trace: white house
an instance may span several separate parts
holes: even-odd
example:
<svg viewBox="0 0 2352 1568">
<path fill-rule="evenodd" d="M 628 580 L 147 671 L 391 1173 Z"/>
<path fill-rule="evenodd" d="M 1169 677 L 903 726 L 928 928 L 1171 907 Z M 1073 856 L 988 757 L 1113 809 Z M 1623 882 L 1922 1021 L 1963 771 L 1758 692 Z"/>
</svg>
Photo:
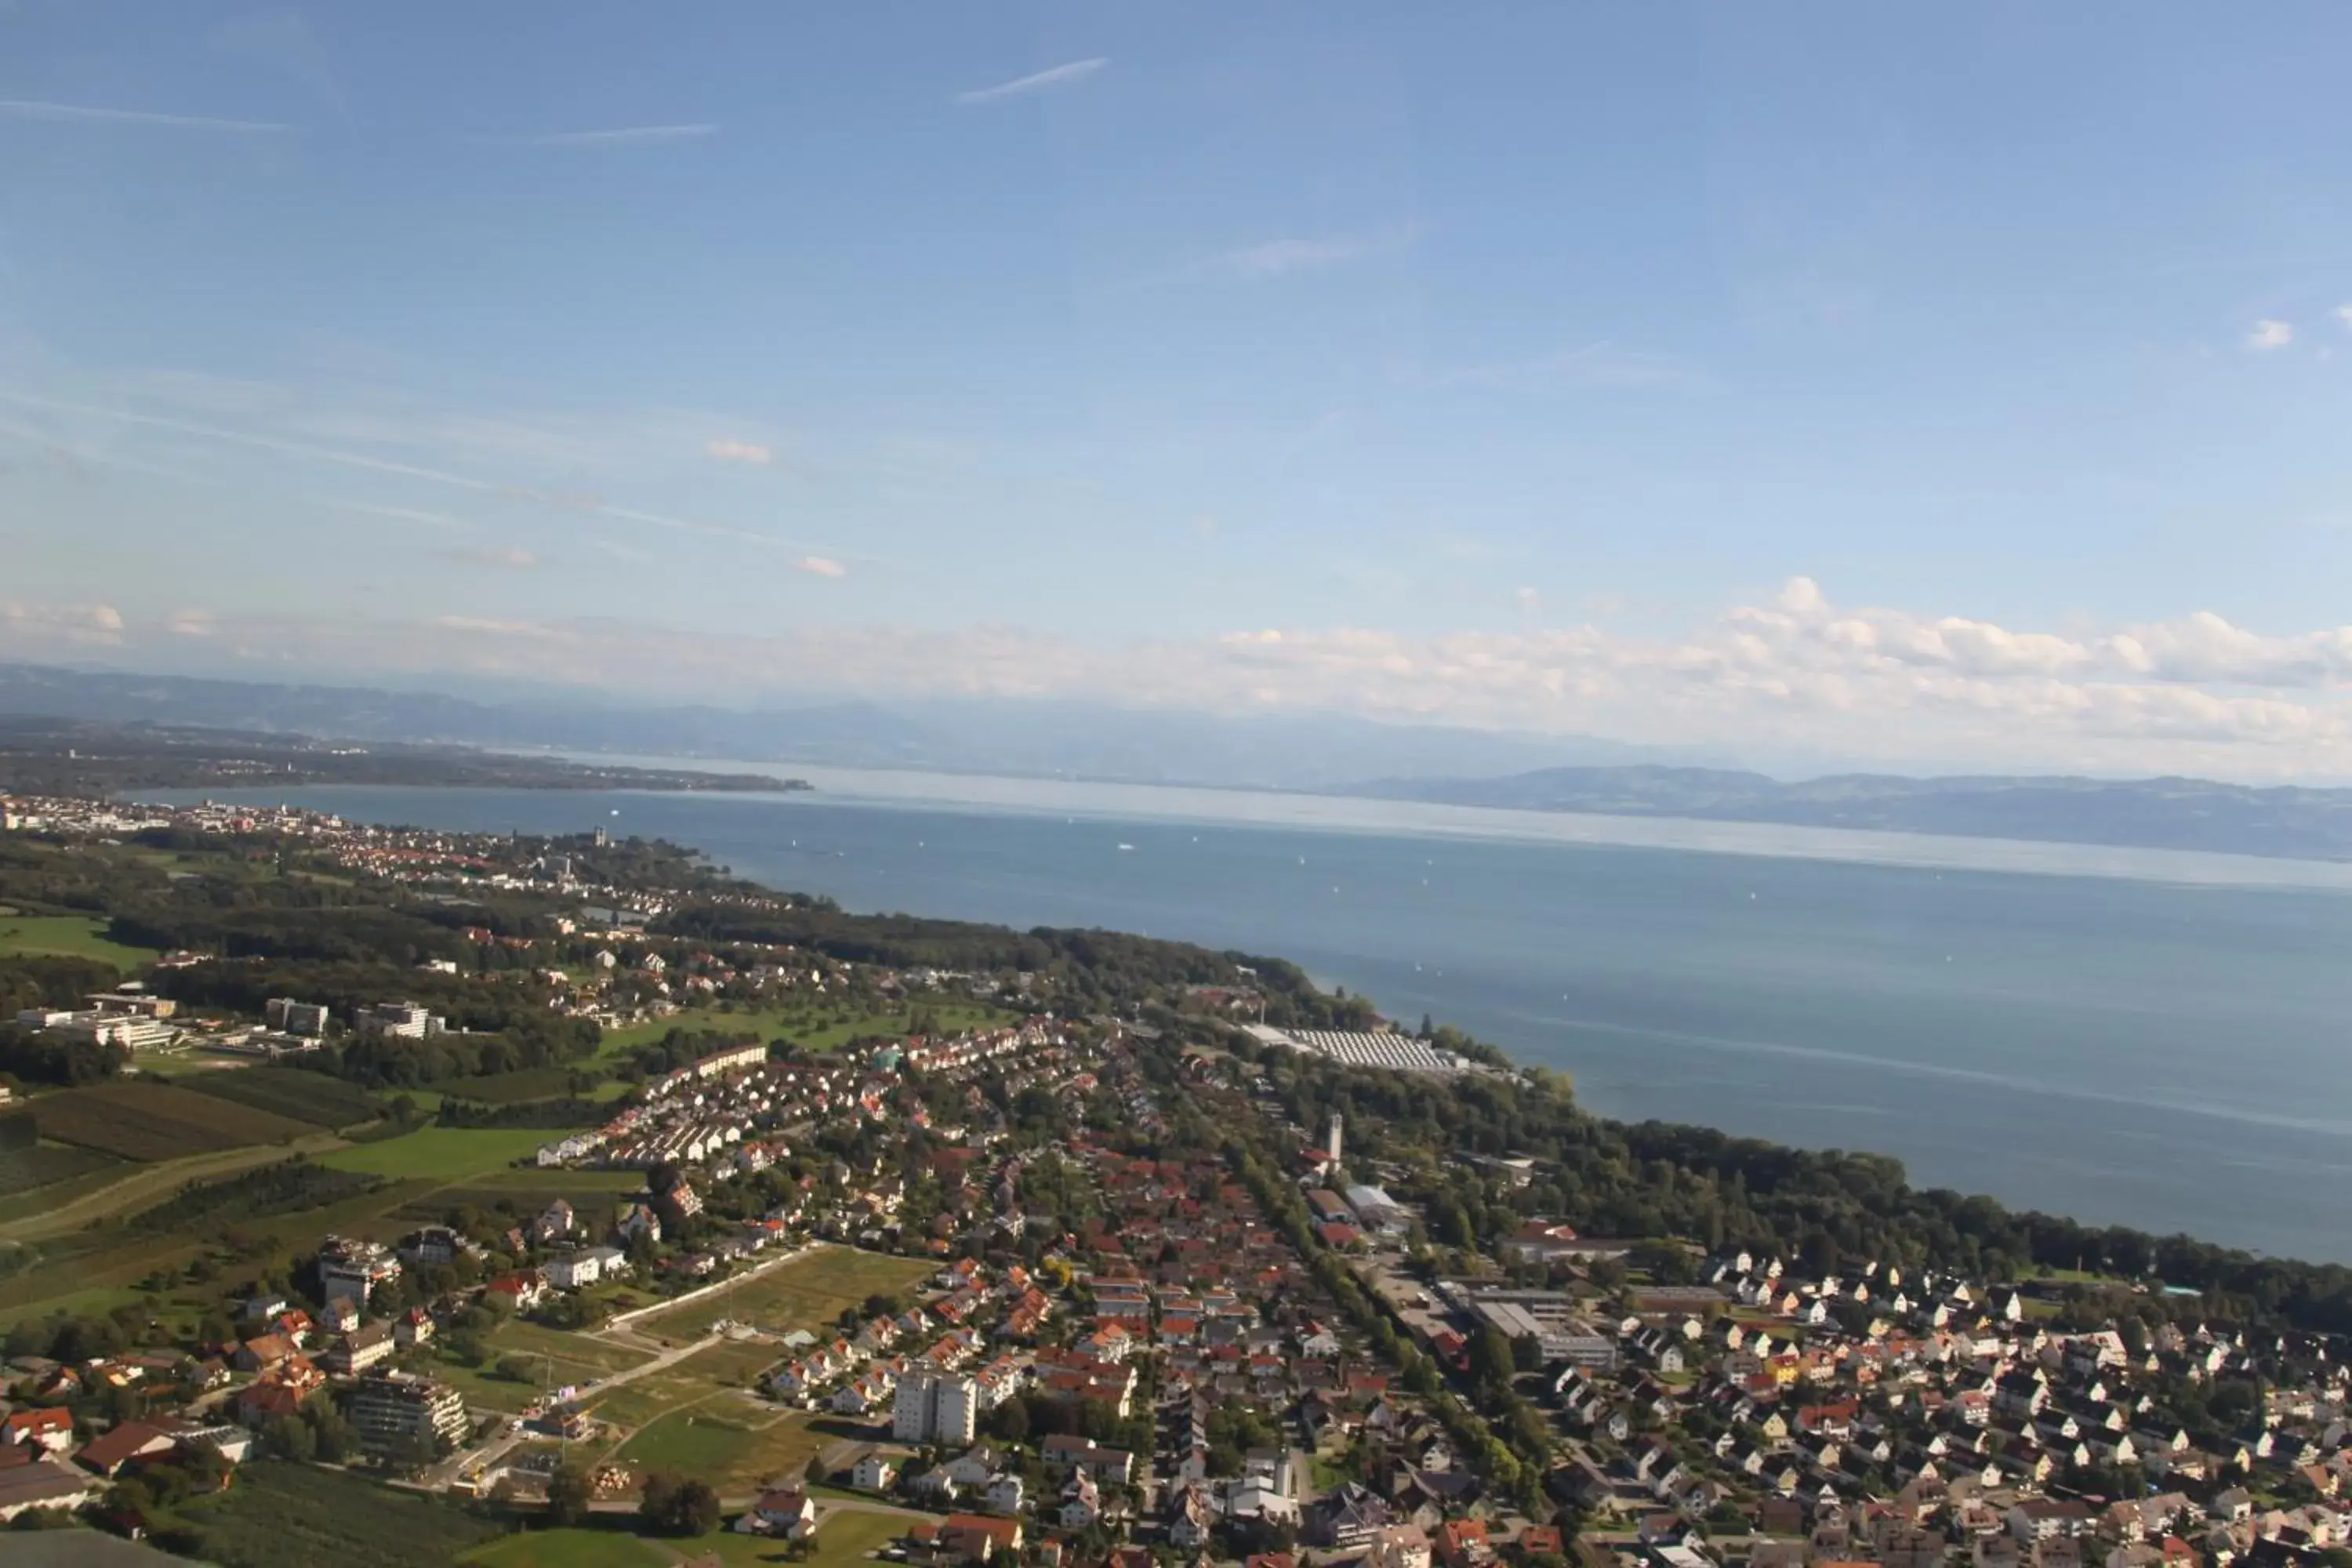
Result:
<svg viewBox="0 0 2352 1568">
<path fill-rule="evenodd" d="M 814 1504 L 802 1488 L 777 1489 L 761 1494 L 736 1524 L 740 1531 L 770 1535 L 790 1541 L 813 1539 L 816 1531 L 817 1518 Z"/>
</svg>

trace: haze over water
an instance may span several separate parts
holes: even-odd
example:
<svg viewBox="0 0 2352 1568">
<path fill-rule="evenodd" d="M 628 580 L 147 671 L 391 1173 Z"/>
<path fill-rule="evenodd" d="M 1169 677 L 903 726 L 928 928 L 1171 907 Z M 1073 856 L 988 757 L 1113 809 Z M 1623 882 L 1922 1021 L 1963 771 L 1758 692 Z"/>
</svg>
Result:
<svg viewBox="0 0 2352 1568">
<path fill-rule="evenodd" d="M 1584 1103 L 1609 1116 L 1689 1121 L 1789 1142 L 1876 1150 L 1901 1157 L 1916 1182 L 1990 1193 L 2012 1204 L 2305 1257 L 2352 1260 L 2352 1234 L 2336 1187 L 2352 1168 L 2352 1076 L 2342 1070 L 2352 1002 L 2352 868 L 2214 856 L 1474 810 L 1215 792 L 801 769 L 821 793 L 786 797 L 383 788 L 299 789 L 267 795 L 366 820 L 486 830 L 578 831 L 599 826 L 694 844 L 739 873 L 845 905 L 1008 923 L 1104 926 L 1289 957 L 1410 1025 L 1424 1012 L 1573 1077 Z"/>
</svg>

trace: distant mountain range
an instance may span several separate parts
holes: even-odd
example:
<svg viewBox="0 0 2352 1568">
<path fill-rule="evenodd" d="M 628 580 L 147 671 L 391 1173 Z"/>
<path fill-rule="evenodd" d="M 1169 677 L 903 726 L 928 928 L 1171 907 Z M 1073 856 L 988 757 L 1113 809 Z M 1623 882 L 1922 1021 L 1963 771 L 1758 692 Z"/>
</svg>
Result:
<svg viewBox="0 0 2352 1568">
<path fill-rule="evenodd" d="M 1304 792 L 1538 810 L 1704 818 L 2352 861 L 2352 790 L 2248 786 L 2180 778 L 2117 782 L 2069 777 L 1927 777 L 1852 773 L 1791 784 L 1733 767 L 1723 754 L 1606 742 L 1292 713 L 1241 717 L 1056 701 L 950 700 L 737 710 L 714 705 L 625 703 L 577 693 L 528 693 L 485 700 L 437 692 L 285 685 L 0 663 L 0 712 L 109 723 L 188 726 L 323 739 L 674 759 L 820 764 Z"/>
<path fill-rule="evenodd" d="M 1388 778 L 1357 784 L 1341 794 L 1452 805 L 1623 816 L 1667 816 L 2128 847 L 2203 850 L 2307 859 L 2352 860 L 2352 789 L 2259 788 L 2181 777 L 2112 782 L 2075 777 L 1912 777 L 1852 773 L 1787 784 L 1756 773 L 1677 766 L 1555 767 L 1494 778 Z"/>
<path fill-rule="evenodd" d="M 1291 714 L 1241 718 L 1058 701 L 988 700 L 862 702 L 751 710 L 697 704 L 630 704 L 565 693 L 487 701 L 432 692 L 275 684 L 0 664 L 0 712 L 121 723 L 158 723 L 367 742 L 396 742 L 759 763 L 780 762 L 1223 787 L 1324 791 L 1369 775 L 1402 778 L 1513 772 L 1560 765 L 1727 762 L 1722 754 L 1579 739 L 1379 723 L 1339 716 Z"/>
</svg>

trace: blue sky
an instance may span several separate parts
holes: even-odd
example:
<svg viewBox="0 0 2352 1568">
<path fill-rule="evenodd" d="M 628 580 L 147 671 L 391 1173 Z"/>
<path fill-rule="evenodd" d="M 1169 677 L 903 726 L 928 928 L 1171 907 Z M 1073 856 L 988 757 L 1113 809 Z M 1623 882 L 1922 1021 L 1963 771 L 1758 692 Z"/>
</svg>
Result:
<svg viewBox="0 0 2352 1568">
<path fill-rule="evenodd" d="M 2343 584 L 2352 563 L 2352 150 L 2340 82 L 2352 12 L 2281 5 L 2251 20 L 2189 6 L 1109 5 L 164 6 L 16 0 L 0 26 L 0 654 L 149 668 L 450 683 L 488 678 L 731 698 L 974 690 L 1216 708 L 1291 706 L 1652 740 L 1803 744 L 1848 755 L 2315 777 L 2352 775 Z"/>
</svg>

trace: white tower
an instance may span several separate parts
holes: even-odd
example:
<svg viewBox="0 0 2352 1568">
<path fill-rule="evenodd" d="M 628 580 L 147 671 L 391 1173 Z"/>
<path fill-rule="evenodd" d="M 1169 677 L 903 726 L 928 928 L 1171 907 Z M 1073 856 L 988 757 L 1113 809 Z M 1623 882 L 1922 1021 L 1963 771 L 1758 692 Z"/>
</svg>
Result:
<svg viewBox="0 0 2352 1568">
<path fill-rule="evenodd" d="M 1335 1111 L 1330 1117 L 1327 1131 L 1326 1152 L 1328 1159 L 1334 1166 L 1341 1163 L 1343 1128 L 1341 1115 Z"/>
</svg>

